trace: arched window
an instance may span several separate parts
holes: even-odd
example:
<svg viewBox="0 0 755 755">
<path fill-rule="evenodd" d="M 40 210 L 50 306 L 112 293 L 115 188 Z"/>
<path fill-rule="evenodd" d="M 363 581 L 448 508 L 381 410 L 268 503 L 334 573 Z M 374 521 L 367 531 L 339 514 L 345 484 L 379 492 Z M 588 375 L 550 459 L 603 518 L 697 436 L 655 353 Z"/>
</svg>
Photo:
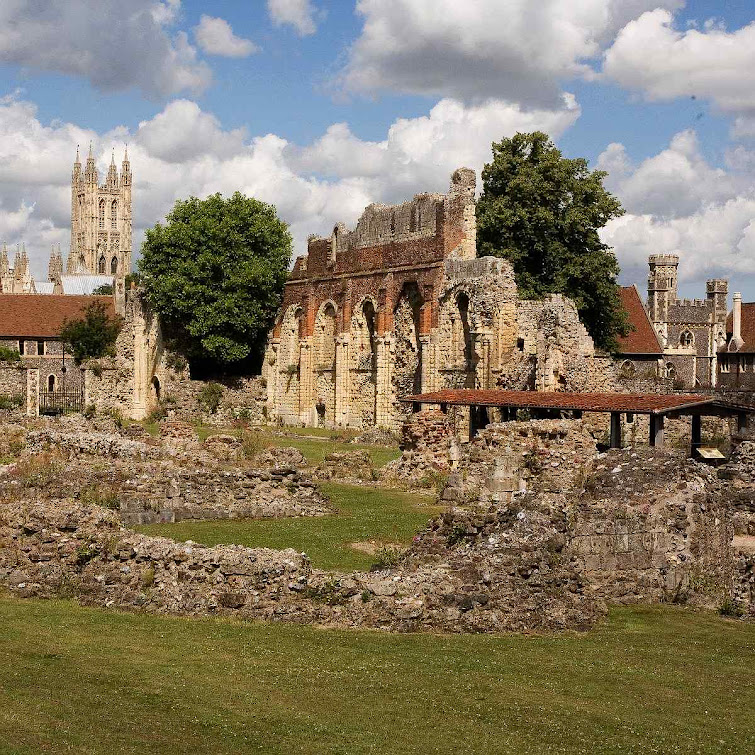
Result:
<svg viewBox="0 0 755 755">
<path fill-rule="evenodd" d="M 666 377 L 671 380 L 676 380 L 676 370 L 673 364 L 667 362 L 665 369 Z"/>
<path fill-rule="evenodd" d="M 56 380 L 55 375 L 50 375 L 48 376 L 47 381 L 47 386 L 48 392 L 52 392 L 55 390 L 56 384 Z"/>
<path fill-rule="evenodd" d="M 157 376 L 153 376 L 152 380 L 152 384 L 155 394 L 156 399 L 159 401 L 161 397 L 161 387 L 160 382 Z"/>
<path fill-rule="evenodd" d="M 98 273 L 101 274 L 105 274 L 106 272 L 106 261 L 104 256 L 99 257 L 98 266 Z"/>
<path fill-rule="evenodd" d="M 338 227 L 336 226 L 333 230 L 332 237 L 330 255 L 330 264 L 335 264 L 336 260 L 337 249 L 338 243 Z"/>
<path fill-rule="evenodd" d="M 117 200 L 114 200 L 111 205 L 111 214 L 110 218 L 111 222 L 111 229 L 117 229 L 117 207 L 118 205 Z"/>
<path fill-rule="evenodd" d="M 694 336 L 688 329 L 682 332 L 680 339 L 680 343 L 681 347 L 686 348 L 692 347 L 694 344 Z"/>
<path fill-rule="evenodd" d="M 111 269 L 111 273 L 112 275 L 116 275 L 118 270 L 118 261 L 116 256 L 113 256 L 110 267 Z"/>
<path fill-rule="evenodd" d="M 101 199 L 99 203 L 99 228 L 104 229 L 105 225 L 105 200 Z"/>
</svg>

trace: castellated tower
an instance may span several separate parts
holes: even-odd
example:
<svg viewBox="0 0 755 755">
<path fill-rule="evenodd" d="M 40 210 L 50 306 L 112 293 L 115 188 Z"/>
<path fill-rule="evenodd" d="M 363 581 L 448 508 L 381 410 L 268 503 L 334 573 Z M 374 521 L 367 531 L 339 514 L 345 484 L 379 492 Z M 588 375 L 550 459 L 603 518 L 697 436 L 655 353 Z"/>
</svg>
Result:
<svg viewBox="0 0 755 755">
<path fill-rule="evenodd" d="M 677 300 L 677 289 L 679 256 L 672 254 L 662 254 L 660 255 L 650 255 L 649 260 L 648 293 L 647 306 L 650 319 L 657 326 L 668 321 L 669 307 Z"/>
<path fill-rule="evenodd" d="M 71 241 L 66 273 L 71 274 L 104 274 L 123 277 L 131 271 L 132 239 L 131 200 L 132 178 L 127 150 L 124 156 L 119 176 L 113 155 L 104 185 L 100 185 L 91 145 L 83 174 L 78 151 L 73 169 L 71 188 Z"/>
</svg>

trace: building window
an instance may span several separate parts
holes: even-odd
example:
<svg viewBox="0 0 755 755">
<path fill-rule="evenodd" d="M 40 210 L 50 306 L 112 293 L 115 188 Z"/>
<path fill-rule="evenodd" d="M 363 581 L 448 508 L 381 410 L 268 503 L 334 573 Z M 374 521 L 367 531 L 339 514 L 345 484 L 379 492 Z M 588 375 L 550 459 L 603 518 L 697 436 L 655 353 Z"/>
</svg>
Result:
<svg viewBox="0 0 755 755">
<path fill-rule="evenodd" d="M 635 376 L 636 370 L 634 363 L 629 360 L 625 360 L 621 365 L 620 372 L 622 377 L 626 379 L 632 378 Z"/>
<path fill-rule="evenodd" d="M 670 380 L 676 380 L 676 370 L 674 365 L 670 363 L 667 363 L 665 369 L 666 378 Z"/>
<path fill-rule="evenodd" d="M 37 353 L 40 357 L 41 356 L 45 354 L 45 342 L 43 341 L 37 341 Z"/>
<path fill-rule="evenodd" d="M 118 266 L 118 261 L 116 256 L 114 256 L 111 261 L 111 272 L 112 276 L 117 274 Z"/>
<path fill-rule="evenodd" d="M 19 353 L 22 355 L 27 355 L 27 352 L 26 341 L 22 340 L 19 343 Z"/>
<path fill-rule="evenodd" d="M 106 261 L 104 256 L 101 256 L 98 262 L 98 273 L 101 274 L 105 274 L 106 272 Z"/>
<path fill-rule="evenodd" d="M 99 203 L 99 229 L 105 229 L 105 201 L 103 198 Z"/>
<path fill-rule="evenodd" d="M 110 218 L 111 222 L 111 228 L 116 230 L 117 226 L 117 201 L 113 201 L 111 205 L 111 214 Z"/>
<path fill-rule="evenodd" d="M 684 348 L 691 348 L 694 344 L 694 336 L 688 329 L 682 332 L 680 339 L 680 345 Z"/>
<path fill-rule="evenodd" d="M 55 376 L 51 374 L 51 375 L 48 376 L 47 381 L 47 386 L 48 392 L 52 392 L 55 390 L 56 384 L 56 380 Z"/>
<path fill-rule="evenodd" d="M 721 373 L 729 373 L 730 369 L 728 354 L 720 357 L 719 362 L 719 368 Z"/>
</svg>

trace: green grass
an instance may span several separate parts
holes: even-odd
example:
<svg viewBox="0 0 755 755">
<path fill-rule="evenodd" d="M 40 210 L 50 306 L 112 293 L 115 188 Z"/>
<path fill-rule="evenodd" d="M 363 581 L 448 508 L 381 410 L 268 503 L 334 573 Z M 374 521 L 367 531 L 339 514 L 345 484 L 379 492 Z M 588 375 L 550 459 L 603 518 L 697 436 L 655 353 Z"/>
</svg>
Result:
<svg viewBox="0 0 755 755">
<path fill-rule="evenodd" d="M 0 597 L 0 752 L 17 755 L 72 752 L 80 754 L 276 753 L 387 754 L 622 753 L 743 753 L 755 751 L 755 665 L 755 626 L 680 607 L 622 608 L 613 610 L 607 623 L 585 636 L 528 637 L 401 635 L 207 619 L 181 619 L 82 608 L 67 601 L 27 601 Z"/>
<path fill-rule="evenodd" d="M 435 499 L 399 491 L 328 483 L 320 487 L 338 509 L 338 514 L 319 517 L 249 520 L 186 521 L 173 524 L 140 525 L 136 530 L 151 535 L 160 535 L 183 541 L 188 539 L 208 545 L 231 544 L 280 549 L 290 547 L 307 553 L 317 568 L 345 571 L 368 569 L 374 561 L 374 557 L 351 548 L 348 544 L 372 539 L 376 541 L 409 543 L 413 535 L 424 526 L 428 519 L 443 508 L 429 504 Z"/>
</svg>

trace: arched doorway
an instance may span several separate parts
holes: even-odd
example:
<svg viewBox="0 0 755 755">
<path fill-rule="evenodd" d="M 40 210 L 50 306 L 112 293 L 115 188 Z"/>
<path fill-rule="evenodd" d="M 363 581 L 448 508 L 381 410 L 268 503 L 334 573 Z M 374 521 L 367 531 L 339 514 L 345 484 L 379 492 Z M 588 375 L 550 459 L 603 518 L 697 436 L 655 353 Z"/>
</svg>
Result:
<svg viewBox="0 0 755 755">
<path fill-rule="evenodd" d="M 161 385 L 159 380 L 157 376 L 153 376 L 152 381 L 152 385 L 156 399 L 160 402 L 161 396 Z"/>
<path fill-rule="evenodd" d="M 423 302 L 418 286 L 414 281 L 404 285 L 394 311 L 394 325 L 393 332 L 395 348 L 394 367 L 392 376 L 393 402 L 398 413 L 405 414 L 411 410 L 397 400 L 403 397 L 421 392 L 422 382 L 422 358 L 420 338 L 420 315 Z"/>
</svg>

